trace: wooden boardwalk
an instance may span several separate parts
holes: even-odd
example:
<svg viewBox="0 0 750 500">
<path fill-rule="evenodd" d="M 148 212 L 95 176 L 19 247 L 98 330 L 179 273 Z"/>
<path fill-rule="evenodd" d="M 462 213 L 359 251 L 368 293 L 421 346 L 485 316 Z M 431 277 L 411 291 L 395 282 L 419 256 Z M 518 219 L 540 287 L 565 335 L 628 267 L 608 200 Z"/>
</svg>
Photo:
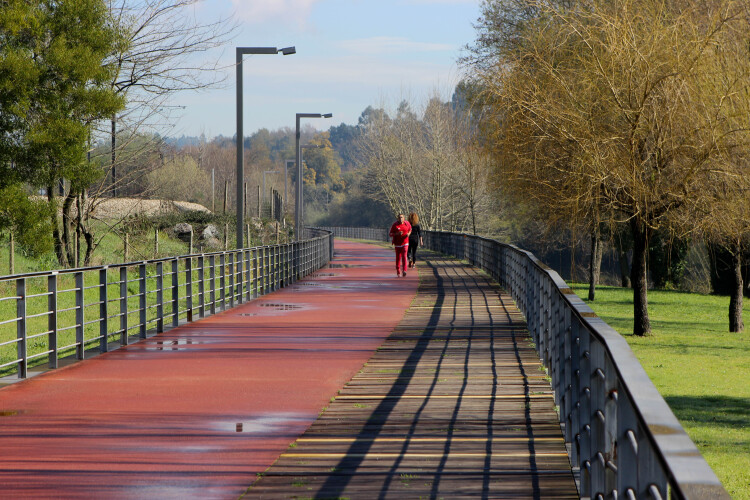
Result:
<svg viewBox="0 0 750 500">
<path fill-rule="evenodd" d="M 550 384 L 528 335 L 523 318 L 508 295 L 480 271 L 461 262 L 425 252 L 429 260 L 419 263 L 420 282 L 417 296 L 394 332 L 321 414 L 314 423 L 256 482 L 242 498 L 579 498 L 555 411 Z"/>
</svg>

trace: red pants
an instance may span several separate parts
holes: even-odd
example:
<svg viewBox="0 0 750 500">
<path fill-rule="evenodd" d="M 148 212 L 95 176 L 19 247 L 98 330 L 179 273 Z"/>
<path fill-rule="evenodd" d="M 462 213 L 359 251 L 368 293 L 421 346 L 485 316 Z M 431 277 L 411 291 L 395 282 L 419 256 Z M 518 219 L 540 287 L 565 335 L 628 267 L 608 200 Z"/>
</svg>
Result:
<svg viewBox="0 0 750 500">
<path fill-rule="evenodd" d="M 407 265 L 407 257 L 408 245 L 400 247 L 395 247 L 396 263 L 396 270 L 398 274 L 401 268 L 405 272 Z"/>
</svg>

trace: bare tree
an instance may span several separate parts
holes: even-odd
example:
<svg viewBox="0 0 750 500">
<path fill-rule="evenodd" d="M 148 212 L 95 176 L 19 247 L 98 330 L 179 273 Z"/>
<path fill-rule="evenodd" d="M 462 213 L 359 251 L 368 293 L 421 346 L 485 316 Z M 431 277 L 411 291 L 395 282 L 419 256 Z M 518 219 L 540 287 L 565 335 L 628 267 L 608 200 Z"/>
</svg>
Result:
<svg viewBox="0 0 750 500">
<path fill-rule="evenodd" d="M 109 5 L 112 18 L 123 37 L 123 43 L 114 57 L 118 70 L 112 86 L 120 93 L 126 95 L 128 104 L 126 111 L 111 119 L 111 161 L 112 195 L 116 195 L 118 181 L 116 173 L 117 165 L 117 124 L 123 125 L 133 134 L 138 134 L 143 127 L 170 120 L 174 109 L 169 100 L 176 92 L 201 90 L 220 84 L 226 77 L 216 57 L 210 57 L 210 52 L 226 43 L 237 27 L 230 18 L 221 18 L 207 22 L 196 17 L 195 8 L 201 4 L 202 0 L 148 0 L 137 2 L 130 0 L 110 0 Z"/>
<path fill-rule="evenodd" d="M 717 173 L 714 158 L 721 140 L 715 129 L 715 118 L 728 94 L 704 85 L 703 74 L 711 69 L 712 49 L 722 35 L 736 29 L 741 19 L 741 3 L 729 0 L 707 3 L 684 1 L 629 0 L 618 2 L 599 0 L 564 3 L 541 0 L 515 1 L 521 12 L 539 14 L 525 17 L 509 44 L 498 44 L 500 54 L 475 67 L 486 89 L 485 98 L 492 110 L 485 121 L 488 143 L 498 159 L 500 177 L 511 185 L 519 200 L 532 201 L 552 224 L 571 222 L 595 229 L 600 222 L 627 222 L 633 232 L 634 248 L 631 276 L 634 292 L 634 334 L 647 335 L 651 331 L 647 305 L 647 241 L 654 230 L 668 224 L 675 215 L 708 201 L 706 187 Z"/>
<path fill-rule="evenodd" d="M 136 190 L 142 195 L 147 192 L 141 185 L 148 180 L 148 173 L 164 164 L 164 144 L 159 134 L 151 133 L 160 128 L 171 126 L 179 107 L 172 105 L 170 100 L 176 93 L 184 91 L 197 91 L 221 84 L 226 75 L 218 63 L 218 57 L 211 53 L 230 39 L 237 26 L 230 18 L 220 18 L 210 21 L 198 18 L 194 9 L 203 2 L 199 0 L 110 0 L 108 4 L 111 21 L 121 37 L 108 63 L 116 68 L 111 85 L 115 92 L 125 99 L 126 107 L 120 114 L 113 115 L 107 128 L 99 130 L 98 135 L 108 135 L 110 140 L 109 161 L 95 155 L 99 149 L 92 149 L 93 155 L 90 161 L 105 165 L 105 181 L 67 190 L 63 204 L 63 227 L 75 226 L 87 245 L 85 263 L 89 260 L 97 243 L 89 222 L 103 195 Z M 64 246 L 69 247 L 68 239 L 70 231 L 63 230 Z M 143 161 L 154 156 L 160 157 L 159 161 Z M 72 207 L 77 203 L 80 207 L 73 216 Z"/>
<path fill-rule="evenodd" d="M 434 229 L 468 230 L 476 233 L 480 226 L 488 228 L 487 220 L 492 206 L 491 188 L 488 179 L 490 171 L 488 157 L 479 146 L 477 128 L 473 126 L 469 115 L 435 95 L 426 103 L 419 116 L 408 101 L 403 101 L 392 114 L 378 113 L 364 126 L 359 139 L 359 149 L 368 173 L 364 184 L 373 198 L 387 203 L 394 212 L 417 212 L 424 227 Z"/>
</svg>

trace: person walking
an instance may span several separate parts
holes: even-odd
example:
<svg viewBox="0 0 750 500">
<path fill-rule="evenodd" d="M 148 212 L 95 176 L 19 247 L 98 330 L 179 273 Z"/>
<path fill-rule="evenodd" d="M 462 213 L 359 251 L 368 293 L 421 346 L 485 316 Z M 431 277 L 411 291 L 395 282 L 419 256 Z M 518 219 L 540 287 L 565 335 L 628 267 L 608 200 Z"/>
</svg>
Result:
<svg viewBox="0 0 750 500">
<path fill-rule="evenodd" d="M 408 222 L 410 223 L 412 230 L 409 236 L 408 245 L 408 250 L 407 254 L 408 258 L 408 267 L 413 268 L 416 264 L 416 255 L 418 247 L 423 244 L 423 241 L 421 233 L 421 228 L 419 224 L 419 216 L 414 212 L 409 214 Z"/>
<path fill-rule="evenodd" d="M 410 223 L 406 221 L 403 214 L 398 214 L 396 222 L 393 223 L 390 229 L 389 235 L 392 239 L 392 243 L 395 247 L 396 263 L 396 268 L 397 276 L 406 276 L 407 261 L 406 258 L 409 242 L 409 236 L 412 230 Z"/>
</svg>

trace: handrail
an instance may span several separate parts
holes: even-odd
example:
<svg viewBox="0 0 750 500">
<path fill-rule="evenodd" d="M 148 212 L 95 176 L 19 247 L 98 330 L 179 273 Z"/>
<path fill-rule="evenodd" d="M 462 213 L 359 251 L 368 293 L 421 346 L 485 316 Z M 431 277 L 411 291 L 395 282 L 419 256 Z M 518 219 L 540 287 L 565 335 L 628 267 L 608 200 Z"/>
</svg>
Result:
<svg viewBox="0 0 750 500">
<path fill-rule="evenodd" d="M 306 228 L 307 239 L 281 244 L 81 268 L 0 276 L 0 293 L 9 295 L 0 301 L 0 366 L 3 375 L 11 374 L 14 368 L 18 379 L 27 378 L 30 360 L 46 356 L 50 368 L 57 368 L 59 356 L 67 349 L 74 348 L 77 359 L 84 359 L 87 348 L 97 347 L 103 352 L 129 343 L 129 331 L 136 330 L 140 339 L 164 330 L 165 326 L 173 326 L 222 311 L 295 282 L 327 264 L 333 256 L 333 234 L 329 231 Z M 47 337 L 40 342 L 37 337 Z"/>
<path fill-rule="evenodd" d="M 336 227 L 322 226 L 320 227 L 316 227 L 316 229 L 328 231 L 332 232 L 335 237 L 342 238 L 359 239 L 377 241 L 388 241 L 388 228 L 356 227 Z"/>
<path fill-rule="evenodd" d="M 465 260 L 486 271 L 509 292 L 526 318 L 528 329 L 551 379 L 561 425 L 573 467 L 580 471 L 580 496 L 592 498 L 639 498 L 726 499 L 730 497 L 653 384 L 623 337 L 596 315 L 572 290 L 555 271 L 545 265 L 529 252 L 491 239 L 464 234 L 424 231 L 424 247 Z"/>
</svg>

